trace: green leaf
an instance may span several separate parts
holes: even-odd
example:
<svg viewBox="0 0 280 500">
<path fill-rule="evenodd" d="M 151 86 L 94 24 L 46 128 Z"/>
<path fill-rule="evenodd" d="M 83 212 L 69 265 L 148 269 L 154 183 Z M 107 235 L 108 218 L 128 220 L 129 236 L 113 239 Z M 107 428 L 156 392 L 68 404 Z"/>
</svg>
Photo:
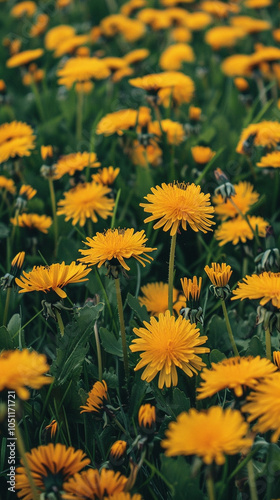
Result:
<svg viewBox="0 0 280 500">
<path fill-rule="evenodd" d="M 250 341 L 247 350 L 245 351 L 245 355 L 247 356 L 251 355 L 255 357 L 255 356 L 260 355 L 261 357 L 265 357 L 265 351 L 262 343 L 258 337 L 256 336 L 254 336 Z"/>
<path fill-rule="evenodd" d="M 190 404 L 190 399 L 186 397 L 186 396 L 183 391 L 176 387 L 173 391 L 173 401 L 171 406 L 176 416 L 178 416 L 181 412 L 189 410 L 191 405 Z"/>
<path fill-rule="evenodd" d="M 126 302 L 129 306 L 135 313 L 137 316 L 141 321 L 141 322 L 145 321 L 150 322 L 150 317 L 145 306 L 143 305 L 141 306 L 137 298 L 128 293 L 127 297 Z"/>
<path fill-rule="evenodd" d="M 101 327 L 100 327 L 99 331 L 100 337 L 101 342 L 103 347 L 106 352 L 115 355 L 119 357 L 122 357 L 123 355 L 121 338 L 116 339 L 116 338 L 113 332 L 111 332 L 105 328 Z"/>
<path fill-rule="evenodd" d="M 208 339 L 210 343 L 212 349 L 216 349 L 222 352 L 228 352 L 232 350 L 227 330 L 225 320 L 219 317 L 218 315 L 214 314 L 209 322 L 207 332 Z"/>
<path fill-rule="evenodd" d="M 227 357 L 220 351 L 216 349 L 214 349 L 210 352 L 210 356 L 209 356 L 211 364 L 212 363 L 218 363 Z"/>
<path fill-rule="evenodd" d="M 14 349 L 15 345 L 14 345 L 13 341 L 9 332 L 5 326 L 1 326 L 0 329 L 0 351 L 4 349 L 6 350 L 13 349 Z"/>
<path fill-rule="evenodd" d="M 173 488 L 172 497 L 176 500 L 187 500 L 186 492 L 189 492 L 191 500 L 203 500 L 204 496 L 202 492 L 199 487 L 199 476 L 191 477 L 191 466 L 186 461 L 184 457 L 180 456 L 176 458 L 172 458 L 166 457 L 163 454 L 161 457 L 161 472 L 167 481 L 171 484 Z"/>
<path fill-rule="evenodd" d="M 73 382 L 79 379 L 82 369 L 82 365 L 88 350 L 88 342 L 91 335 L 93 335 L 93 327 L 94 323 L 98 318 L 104 307 L 104 303 L 98 303 L 97 305 L 87 304 L 76 314 L 76 318 L 69 324 L 66 326 L 64 336 L 59 338 L 56 354 L 56 358 L 53 363 L 51 369 L 51 373 L 55 378 L 55 386 L 61 386 L 72 380 Z"/>
<path fill-rule="evenodd" d="M 7 227 L 4 223 L 0 223 L 0 239 L 2 239 L 7 238 L 9 234 L 9 230 L 8 225 Z"/>
<path fill-rule="evenodd" d="M 63 261 L 67 264 L 69 264 L 74 260 L 77 258 L 78 252 L 79 247 L 80 248 L 81 244 L 77 241 L 64 237 L 60 237 L 58 242 L 57 259 L 58 262 Z"/>
</svg>

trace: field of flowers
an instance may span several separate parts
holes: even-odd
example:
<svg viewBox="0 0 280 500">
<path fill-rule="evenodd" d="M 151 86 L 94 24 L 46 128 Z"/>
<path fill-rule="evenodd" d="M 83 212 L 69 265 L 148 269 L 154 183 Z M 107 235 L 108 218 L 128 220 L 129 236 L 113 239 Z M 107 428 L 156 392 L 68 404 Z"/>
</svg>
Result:
<svg viewBox="0 0 280 500">
<path fill-rule="evenodd" d="M 275 500 L 280 498 L 280 219 L 280 98 L 280 13 L 278 1 L 268 0 L 24 0 L 0 0 L 0 267 L 0 495 L 1 499 L 44 500 Z"/>
</svg>

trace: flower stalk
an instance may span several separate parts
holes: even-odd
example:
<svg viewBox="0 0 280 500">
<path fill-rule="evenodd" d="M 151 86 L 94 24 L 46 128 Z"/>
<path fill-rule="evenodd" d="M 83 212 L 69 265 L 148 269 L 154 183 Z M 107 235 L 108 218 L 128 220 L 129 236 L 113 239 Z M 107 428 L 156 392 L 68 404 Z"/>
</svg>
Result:
<svg viewBox="0 0 280 500">
<path fill-rule="evenodd" d="M 211 473 L 209 472 L 207 477 L 206 479 L 206 483 L 208 498 L 210 500 L 215 500 L 215 488 L 213 478 Z"/>
<path fill-rule="evenodd" d="M 250 492 L 250 496 L 251 500 L 258 500 L 258 495 L 256 487 L 255 477 L 254 473 L 253 462 L 251 458 L 248 462 L 247 467 L 248 475 L 248 479 Z"/>
<path fill-rule="evenodd" d="M 83 113 L 83 108 L 84 98 L 84 94 L 81 90 L 77 95 L 77 105 L 76 124 L 76 138 L 78 145 L 82 138 L 82 133 Z"/>
<path fill-rule="evenodd" d="M 123 355 L 124 366 L 125 376 L 128 381 L 129 374 L 128 357 L 128 356 L 126 340 L 125 325 L 124 321 L 123 308 L 122 298 L 121 295 L 120 282 L 119 277 L 115 278 L 115 283 L 117 302 L 120 325 Z"/>
<path fill-rule="evenodd" d="M 269 323 L 265 329 L 265 334 L 266 352 L 266 356 L 271 362 L 272 360 L 271 343 L 271 335 Z"/>
<path fill-rule="evenodd" d="M 3 318 L 3 325 L 6 326 L 7 324 L 8 315 L 9 307 L 11 292 L 12 288 L 8 286 L 7 291 L 5 305 L 4 313 Z"/>
<path fill-rule="evenodd" d="M 30 486 L 32 498 L 32 500 L 39 500 L 39 495 L 35 484 L 29 468 L 27 460 L 25 454 L 24 442 L 23 441 L 20 430 L 18 426 L 17 422 L 15 422 L 15 432 L 16 442 L 17 448 L 23 464 Z"/>
<path fill-rule="evenodd" d="M 172 236 L 171 241 L 169 260 L 169 264 L 168 285 L 168 309 L 171 316 L 173 313 L 173 291 L 174 271 L 175 252 L 176 246 L 176 239 L 177 233 L 176 233 Z"/>
<path fill-rule="evenodd" d="M 225 300 L 223 298 L 221 301 L 224 317 L 225 320 L 228 333 L 232 348 L 233 351 L 235 356 L 239 356 L 239 354 L 234 338 L 228 315 L 227 309 L 225 304 Z"/>
<path fill-rule="evenodd" d="M 97 321 L 95 321 L 94 326 L 94 331 L 96 346 L 97 351 L 98 369 L 98 379 L 101 383 L 102 379 L 102 375 L 103 371 L 102 366 L 102 359 L 100 342 L 97 324 Z"/>
<path fill-rule="evenodd" d="M 54 189 L 53 178 L 49 176 L 48 178 L 50 195 L 51 200 L 52 212 L 53 216 L 54 236 L 54 255 L 55 257 L 57 252 L 58 236 L 58 224 L 56 208 L 56 202 L 55 193 Z"/>
</svg>

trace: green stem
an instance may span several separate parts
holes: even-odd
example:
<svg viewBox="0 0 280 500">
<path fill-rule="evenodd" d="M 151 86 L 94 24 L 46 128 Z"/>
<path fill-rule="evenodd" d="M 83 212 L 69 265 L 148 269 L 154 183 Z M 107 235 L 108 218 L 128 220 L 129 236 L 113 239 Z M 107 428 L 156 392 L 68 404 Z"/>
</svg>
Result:
<svg viewBox="0 0 280 500">
<path fill-rule="evenodd" d="M 129 374 L 128 357 L 126 341 L 125 325 L 124 321 L 123 308 L 122 298 L 121 295 L 120 282 L 119 278 L 116 278 L 115 281 L 116 293 L 118 310 L 119 316 L 121 335 L 122 344 L 123 356 L 125 375 L 125 376 L 128 381 Z"/>
<path fill-rule="evenodd" d="M 174 233 L 176 234 L 172 236 L 171 241 L 170 251 L 169 262 L 168 284 L 168 308 L 171 316 L 173 313 L 173 290 L 174 270 L 175 253 L 176 243 L 176 239 L 177 233 Z"/>
<path fill-rule="evenodd" d="M 94 266 L 94 268 L 95 274 L 103 293 L 104 299 L 110 315 L 112 323 L 114 327 L 116 333 L 118 334 L 118 331 L 116 323 L 113 315 L 111 306 L 109 300 L 108 295 L 104 286 L 101 279 L 97 266 Z"/>
<path fill-rule="evenodd" d="M 53 180 L 50 176 L 48 179 L 49 185 L 50 194 L 52 210 L 53 217 L 54 233 L 54 255 L 56 256 L 57 251 L 58 235 L 58 224 L 56 208 L 56 201 L 54 187 Z"/>
<path fill-rule="evenodd" d="M 253 500 L 258 500 L 258 495 L 256 487 L 255 477 L 254 472 L 253 463 L 252 459 L 247 463 L 248 478 L 250 493 L 250 499 Z"/>
<path fill-rule="evenodd" d="M 258 75 L 256 75 L 255 78 L 259 94 L 259 98 L 262 105 L 263 106 L 265 106 L 267 102 L 266 90 L 264 84 L 262 77 Z"/>
<path fill-rule="evenodd" d="M 128 432 L 126 430 L 115 416 L 112 421 L 113 421 L 125 435 L 129 436 Z"/>
<path fill-rule="evenodd" d="M 31 490 L 32 500 L 39 500 L 39 495 L 31 473 L 29 467 L 28 462 L 26 458 L 24 444 L 17 422 L 15 424 L 15 431 L 16 443 L 18 451 L 22 461 L 23 466 L 25 470 L 30 487 Z"/>
<path fill-rule="evenodd" d="M 120 197 L 121 191 L 121 189 L 119 189 L 116 196 L 114 208 L 111 223 L 111 229 L 113 229 L 115 225 L 116 218 L 116 214 Z"/>
<path fill-rule="evenodd" d="M 59 328 L 61 336 L 63 337 L 64 335 L 64 326 L 60 312 L 55 308 L 53 309 L 55 309 L 55 313 Z"/>
<path fill-rule="evenodd" d="M 144 463 L 150 468 L 152 472 L 160 478 L 162 479 L 162 480 L 167 486 L 170 490 L 172 497 L 174 493 L 174 488 L 172 484 L 166 480 L 166 477 L 159 471 L 157 467 L 156 467 L 146 459 L 144 459 Z"/>
<path fill-rule="evenodd" d="M 272 361 L 271 344 L 271 336 L 269 324 L 265 330 L 265 334 L 266 350 L 266 357 L 271 361 Z"/>
<path fill-rule="evenodd" d="M 25 327 L 29 324 L 38 316 L 43 312 L 43 308 L 35 314 L 32 318 L 21 327 L 17 331 L 13 336 L 12 338 L 14 339 L 22 330 L 24 330 Z"/>
<path fill-rule="evenodd" d="M 82 92 L 78 92 L 77 97 L 77 105 L 76 124 L 76 139 L 78 144 L 81 141 L 82 137 L 82 132 L 83 112 L 83 101 L 84 93 Z"/>
<path fill-rule="evenodd" d="M 102 359 L 100 342 L 97 324 L 97 322 L 95 322 L 94 325 L 94 331 L 96 346 L 97 351 L 98 369 L 98 378 L 101 383 L 102 380 L 102 376 L 103 372 L 102 367 Z"/>
<path fill-rule="evenodd" d="M 3 325 L 5 326 L 7 325 L 7 321 L 9 308 L 10 299 L 12 287 L 8 287 L 10 288 L 7 288 L 7 292 L 6 297 L 5 306 L 3 318 Z"/>
<path fill-rule="evenodd" d="M 209 500 L 215 500 L 215 488 L 213 478 L 211 474 L 210 473 L 206 480 L 206 484 L 208 496 Z"/>
<path fill-rule="evenodd" d="M 239 356 L 239 353 L 236 346 L 233 334 L 230 323 L 224 298 L 221 302 L 222 304 L 223 312 L 225 320 L 228 333 L 232 348 L 235 356 Z"/>
<path fill-rule="evenodd" d="M 86 222 L 87 226 L 87 237 L 92 237 L 93 235 L 93 229 L 92 220 L 89 218 L 88 217 Z"/>
<path fill-rule="evenodd" d="M 42 122 L 45 122 L 45 115 L 41 100 L 40 94 L 38 90 L 37 84 L 32 80 L 31 82 L 31 86 L 32 90 L 35 100 L 38 112 L 39 115 Z"/>
</svg>

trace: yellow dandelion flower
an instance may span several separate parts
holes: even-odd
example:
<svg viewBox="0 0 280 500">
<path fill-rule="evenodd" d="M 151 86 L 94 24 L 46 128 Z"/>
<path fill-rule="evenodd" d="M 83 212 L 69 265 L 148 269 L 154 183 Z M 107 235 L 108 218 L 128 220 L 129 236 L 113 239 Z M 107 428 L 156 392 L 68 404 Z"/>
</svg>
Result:
<svg viewBox="0 0 280 500">
<path fill-rule="evenodd" d="M 161 442 L 167 456 L 186 455 L 196 455 L 202 458 L 204 462 L 209 465 L 214 462 L 218 465 L 225 464 L 225 455 L 234 455 L 241 452 L 243 448 L 252 445 L 252 440 L 245 437 L 249 431 L 249 427 L 238 410 L 233 410 L 229 408 L 225 410 L 218 406 L 214 406 L 209 409 L 200 413 L 195 409 L 180 414 L 175 422 L 171 422 L 166 433 L 166 439 Z"/>
<path fill-rule="evenodd" d="M 228 17 L 229 15 L 233 13 L 237 13 L 240 11 L 240 7 L 238 5 L 231 3 L 228 4 L 224 2 L 217 0 L 205 0 L 200 4 L 200 8 L 204 11 L 220 19 Z"/>
<path fill-rule="evenodd" d="M 46 14 L 39 14 L 37 17 L 36 22 L 37 23 L 33 24 L 29 32 L 29 36 L 32 37 L 36 37 L 42 35 L 46 30 L 49 23 L 49 16 Z"/>
<path fill-rule="evenodd" d="M 234 47 L 239 39 L 246 37 L 246 32 L 242 28 L 231 26 L 217 26 L 207 31 L 205 38 L 206 43 L 210 45 L 213 50 L 219 50 L 222 48 Z"/>
<path fill-rule="evenodd" d="M 191 148 L 191 153 L 195 162 L 203 165 L 207 163 L 215 156 L 216 152 L 212 150 L 208 147 L 200 146 L 196 146 Z"/>
<path fill-rule="evenodd" d="M 219 242 L 219 246 L 222 246 L 230 242 L 234 245 L 238 244 L 239 242 L 246 243 L 247 240 L 253 240 L 254 235 L 251 229 L 246 221 L 240 216 L 233 219 L 224 222 L 215 230 L 214 236 Z M 248 216 L 249 221 L 251 226 L 254 230 L 258 230 L 258 237 L 266 237 L 266 227 L 270 224 L 261 217 L 252 216 Z"/>
<path fill-rule="evenodd" d="M 236 300 L 238 299 L 243 300 L 247 298 L 253 300 L 259 300 L 261 306 L 265 305 L 271 300 L 272 305 L 279 309 L 280 309 L 280 273 L 265 272 L 259 275 L 255 274 L 251 276 L 247 275 L 243 280 L 243 282 L 239 282 L 237 288 L 232 292 L 234 296 L 231 300 Z"/>
<path fill-rule="evenodd" d="M 35 148 L 35 143 L 34 145 L 35 138 L 33 130 L 28 124 L 21 122 L 14 121 L 9 123 L 5 123 L 0 126 L 0 163 L 7 161 L 10 158 L 21 157 L 26 156 L 30 156 L 31 152 L 29 151 Z"/>
<path fill-rule="evenodd" d="M 63 68 L 58 70 L 57 74 L 59 78 L 58 80 L 58 84 L 63 85 L 70 89 L 74 83 L 79 82 L 87 81 L 93 79 L 97 79 L 97 80 L 106 78 L 110 75 L 110 71 L 108 67 L 105 62 L 100 59 L 93 57 L 78 57 L 74 58 L 68 59 Z"/>
<path fill-rule="evenodd" d="M 272 0 L 245 0 L 244 2 L 244 6 L 248 8 L 257 9 L 259 9 L 267 7 L 271 5 L 272 4 Z"/>
<path fill-rule="evenodd" d="M 4 190 L 10 192 L 8 193 L 14 194 L 16 193 L 16 189 L 15 184 L 13 180 L 1 175 L 0 178 L 0 190 Z"/>
<path fill-rule="evenodd" d="M 246 92 L 249 88 L 249 84 L 247 80 L 245 78 L 241 77 L 236 77 L 234 80 L 234 84 L 236 88 L 237 88 L 239 92 Z"/>
<path fill-rule="evenodd" d="M 51 423 L 45 427 L 45 428 L 46 431 L 50 430 L 51 434 L 51 438 L 55 437 L 56 431 L 57 433 L 58 426 L 57 422 L 54 418 Z"/>
<path fill-rule="evenodd" d="M 269 153 L 261 158 L 259 162 L 257 162 L 256 166 L 263 168 L 280 168 L 280 151 L 274 151 L 270 153 Z"/>
<path fill-rule="evenodd" d="M 183 86 L 189 83 L 189 77 L 180 72 L 172 71 L 167 71 L 165 72 L 147 75 L 133 79 L 129 80 L 129 83 L 133 86 L 140 88 L 149 92 L 150 91 L 155 92 L 163 88 L 171 88 L 177 86 Z"/>
<path fill-rule="evenodd" d="M 174 71 L 182 69 L 183 63 L 190 62 L 194 62 L 195 56 L 193 50 L 191 46 L 185 43 L 178 43 L 168 47 L 160 56 L 159 65 L 163 70 Z"/>
<path fill-rule="evenodd" d="M 259 67 L 264 63 L 269 63 L 271 64 L 280 60 L 280 49 L 276 47 L 272 46 L 268 47 L 261 47 L 254 53 L 250 56 L 250 60 L 248 62 L 248 71 L 251 71 Z"/>
<path fill-rule="evenodd" d="M 119 135 L 123 135 L 123 130 L 127 130 L 137 125 L 141 127 L 146 126 L 151 119 L 151 113 L 149 108 L 145 107 L 140 107 L 139 110 L 128 109 L 124 109 L 108 114 L 101 119 L 97 125 L 96 132 L 98 134 L 104 134 L 105 136 L 109 136 L 115 133 Z"/>
<path fill-rule="evenodd" d="M 106 186 L 92 182 L 90 183 L 78 184 L 77 186 L 64 194 L 64 199 L 59 201 L 57 215 L 65 215 L 65 220 L 68 221 L 72 219 L 72 225 L 79 223 L 80 226 L 84 226 L 87 219 L 91 219 L 94 223 L 98 221 L 97 215 L 103 219 L 106 219 L 112 215 L 115 201 L 107 197 L 108 194 L 111 193 L 111 189 Z"/>
<path fill-rule="evenodd" d="M 173 121 L 169 119 L 165 119 L 160 121 L 155 121 L 148 124 L 148 132 L 157 136 L 157 137 L 161 137 L 163 131 L 166 135 L 167 141 L 170 144 L 179 145 L 184 141 L 185 137 L 185 132 L 183 126 L 178 122 Z"/>
<path fill-rule="evenodd" d="M 221 69 L 224 74 L 230 77 L 239 76 L 250 76 L 251 73 L 248 69 L 248 64 L 250 60 L 251 55 L 239 54 L 234 54 L 224 59 L 221 65 Z"/>
<path fill-rule="evenodd" d="M 34 389 L 40 389 L 43 385 L 52 383 L 54 379 L 51 377 L 44 376 L 49 369 L 46 356 L 24 348 L 22 351 L 17 350 L 3 351 L 0 354 L 0 391 L 7 390 L 12 390 L 16 392 L 19 398 L 25 400 L 30 397 L 30 392 L 26 387 Z"/>
<path fill-rule="evenodd" d="M 63 484 L 63 489 L 62 500 L 87 500 L 91 499 L 102 500 L 110 495 L 114 495 L 123 491 L 125 488 L 127 482 L 127 478 L 118 472 L 102 468 L 100 472 L 96 469 L 89 469 L 78 474 L 76 474 Z"/>
<path fill-rule="evenodd" d="M 100 162 L 97 161 L 97 157 L 95 153 L 83 152 L 83 153 L 79 152 L 77 153 L 73 153 L 63 156 L 59 158 L 56 164 L 54 178 L 59 180 L 63 175 L 67 174 L 72 176 L 78 171 L 84 170 L 84 168 L 89 167 L 91 168 L 100 166 Z"/>
<path fill-rule="evenodd" d="M 106 17 L 101 20 L 100 25 L 101 33 L 107 37 L 112 37 L 118 34 L 122 35 L 126 41 L 130 42 L 134 42 L 142 38 L 145 33 L 145 24 L 138 19 L 131 19 L 121 14 L 113 14 Z"/>
<path fill-rule="evenodd" d="M 57 263 L 47 266 L 34 266 L 30 272 L 23 271 L 23 275 L 15 280 L 17 285 L 20 287 L 19 293 L 25 293 L 35 291 L 40 291 L 46 293 L 52 290 L 61 298 L 67 297 L 66 292 L 61 289 L 70 283 L 80 283 L 88 280 L 89 279 L 84 277 L 89 274 L 90 270 L 85 266 L 81 264 L 77 264 L 73 261 L 70 265 L 66 265 L 63 261 L 61 264 Z"/>
<path fill-rule="evenodd" d="M 103 379 L 102 382 L 98 381 L 94 384 L 92 389 L 88 395 L 88 398 L 85 406 L 81 406 L 82 410 L 80 413 L 87 412 L 96 412 L 98 413 L 102 411 L 105 403 L 108 399 L 108 391 L 106 382 Z"/>
<path fill-rule="evenodd" d="M 208 25 L 212 23 L 212 19 L 211 15 L 205 12 L 199 11 L 195 11 L 197 12 L 189 12 L 185 23 L 186 27 L 190 29 L 192 31 L 200 31 L 205 29 Z"/>
<path fill-rule="evenodd" d="M 68 38 L 72 38 L 75 34 L 75 30 L 72 26 L 66 25 L 60 25 L 48 30 L 48 31 L 45 37 L 44 43 L 47 50 L 53 51 L 54 50 L 59 46 L 62 41 L 67 39 Z"/>
<path fill-rule="evenodd" d="M 139 338 L 133 340 L 129 350 L 136 352 L 142 351 L 141 360 L 134 369 L 138 370 L 145 367 L 144 371 L 140 377 L 150 383 L 159 373 L 158 385 L 161 390 L 163 387 L 177 386 L 178 380 L 177 367 L 181 369 L 191 378 L 195 372 L 197 374 L 201 369 L 205 365 L 197 354 L 206 353 L 210 350 L 206 347 L 198 347 L 207 341 L 207 336 L 200 336 L 200 332 L 196 325 L 192 324 L 181 316 L 176 319 L 168 311 L 163 314 L 159 314 L 159 318 L 151 317 L 150 323 L 144 322 L 145 328 L 134 328 L 134 332 Z"/>
<path fill-rule="evenodd" d="M 156 409 L 154 405 L 148 404 L 144 404 L 140 406 L 138 413 L 138 422 L 141 429 L 146 430 L 153 430 L 155 426 L 156 418 Z"/>
<path fill-rule="evenodd" d="M 149 203 L 140 203 L 144 210 L 153 214 L 144 220 L 145 223 L 159 219 L 161 219 L 153 226 L 155 230 L 162 227 L 165 232 L 170 230 L 171 236 L 174 236 L 181 226 L 183 230 L 187 230 L 187 224 L 196 232 L 201 231 L 205 233 L 211 230 L 211 225 L 216 224 L 210 220 L 213 216 L 214 209 L 210 204 L 210 195 L 202 193 L 200 187 L 193 184 L 189 185 L 173 184 L 163 184 L 155 188 L 151 188 L 152 194 L 148 194 L 145 198 Z"/>
<path fill-rule="evenodd" d="M 280 351 L 274 351 L 273 354 L 273 361 L 277 368 L 280 369 Z"/>
<path fill-rule="evenodd" d="M 48 230 L 52 223 L 51 217 L 43 215 L 39 215 L 34 213 L 21 213 L 18 217 L 10 218 L 10 222 L 15 226 L 26 228 L 31 231 L 37 230 L 47 234 Z"/>
<path fill-rule="evenodd" d="M 215 213 L 221 220 L 225 220 L 228 218 L 232 218 L 241 213 L 245 215 L 249 212 L 250 208 L 258 201 L 259 197 L 259 193 L 255 192 L 253 185 L 245 181 L 240 181 L 239 183 L 233 185 L 235 193 L 232 197 L 225 202 L 221 194 L 213 196 L 212 200 L 215 205 Z M 232 204 L 231 199 L 233 202 Z"/>
<path fill-rule="evenodd" d="M 55 444 L 52 443 L 34 448 L 29 452 L 25 454 L 25 458 L 28 464 L 28 467 L 34 482 L 39 496 L 40 492 L 47 497 L 52 491 L 61 491 L 63 488 L 63 482 L 68 480 L 69 477 L 82 470 L 85 466 L 89 465 L 90 461 L 82 450 L 76 450 L 72 447 L 67 447 L 59 443 Z M 16 482 L 17 496 L 23 500 L 30 500 L 33 496 L 28 477 L 24 466 L 16 468 Z"/>
<path fill-rule="evenodd" d="M 250 149 L 253 145 L 255 146 L 259 146 L 271 148 L 271 147 L 275 148 L 280 140 L 280 123 L 275 121 L 262 121 L 262 122 L 251 124 L 242 131 L 236 150 L 239 154 L 246 154 L 248 146 Z"/>
<path fill-rule="evenodd" d="M 212 284 L 212 285 L 220 287 L 225 287 L 228 283 L 232 274 L 231 266 L 230 266 L 225 263 L 220 264 L 218 263 L 212 262 L 211 267 L 211 268 L 207 265 L 204 269 Z"/>
<path fill-rule="evenodd" d="M 92 266 L 97 264 L 99 269 L 107 261 L 111 261 L 112 265 L 120 264 L 124 269 L 129 270 L 130 269 L 124 259 L 134 258 L 145 267 L 145 262 L 149 262 L 153 260 L 153 258 L 146 254 L 157 249 L 144 246 L 147 240 L 144 230 L 134 232 L 134 229 L 110 229 L 103 233 L 98 233 L 92 238 L 88 237 L 86 242 L 84 242 L 90 249 L 79 250 L 84 257 L 79 260 Z"/>
<path fill-rule="evenodd" d="M 110 495 L 103 500 L 143 500 L 143 498 L 140 494 L 134 493 L 136 494 L 131 494 L 127 492 L 121 492 L 117 493 Z"/>
<path fill-rule="evenodd" d="M 123 15 L 128 17 L 136 10 L 146 6 L 147 2 L 146 0 L 129 0 L 129 1 L 123 4 L 120 9 L 120 13 Z"/>
<path fill-rule="evenodd" d="M 233 26 L 242 28 L 245 32 L 249 34 L 254 33 L 258 33 L 262 31 L 269 30 L 271 30 L 272 26 L 271 23 L 265 20 L 253 18 L 249 16 L 235 16 L 230 19 L 230 24 Z"/>
<path fill-rule="evenodd" d="M 202 276 L 201 278 L 200 276 L 198 281 L 196 276 L 194 276 L 193 279 L 183 278 L 181 278 L 181 283 L 184 295 L 185 295 L 187 301 L 187 305 L 189 303 L 190 299 L 197 302 L 200 296 L 202 284 Z"/>
<path fill-rule="evenodd" d="M 150 55 L 150 51 L 148 49 L 144 48 L 140 49 L 136 49 L 124 55 L 123 58 L 128 65 L 133 64 L 140 62 L 145 59 Z"/>
<path fill-rule="evenodd" d="M 36 3 L 30 0 L 26 0 L 18 3 L 14 5 L 10 12 L 11 16 L 16 18 L 20 18 L 24 16 L 32 17 L 35 13 L 37 9 L 37 7 Z"/>
<path fill-rule="evenodd" d="M 131 76 L 134 74 L 134 70 L 130 67 L 128 66 L 126 66 L 122 68 L 114 72 L 114 73 L 112 76 L 112 80 L 115 84 L 116 83 L 122 80 L 123 78 Z"/>
<path fill-rule="evenodd" d="M 193 80 L 185 74 L 186 80 L 184 85 L 176 85 L 173 87 L 169 87 L 163 88 L 158 91 L 158 104 L 160 104 L 167 108 L 171 107 L 169 106 L 171 101 L 175 106 L 179 106 L 183 103 L 189 103 L 193 97 L 195 90 L 195 86 Z"/>
<path fill-rule="evenodd" d="M 172 7 L 178 4 L 178 3 L 183 4 L 187 4 L 192 3 L 195 1 L 193 0 L 160 0 L 160 2 L 163 6 L 168 7 Z"/>
<path fill-rule="evenodd" d="M 200 375 L 202 380 L 198 389 L 197 390 L 198 394 L 197 399 L 202 399 L 213 396 L 216 393 L 227 388 L 232 389 L 237 397 L 241 397 L 246 388 L 255 388 L 263 378 L 269 376 L 278 369 L 268 359 L 257 357 L 249 356 L 247 357 L 235 357 L 223 360 L 218 363 L 212 363 L 211 369 L 205 368 Z"/>
<path fill-rule="evenodd" d="M 156 31 L 163 30 L 169 28 L 172 24 L 172 20 L 167 11 L 166 10 L 162 10 L 151 8 L 145 8 L 140 10 L 137 14 L 138 20 L 151 27 L 152 30 Z"/>
<path fill-rule="evenodd" d="M 201 108 L 193 106 L 190 106 L 189 109 L 189 120 L 196 122 L 200 120 L 202 111 Z"/>
<path fill-rule="evenodd" d="M 103 169 L 99 169 L 97 174 L 93 174 L 92 176 L 92 180 L 97 183 L 99 183 L 103 185 L 112 185 L 114 182 L 120 171 L 120 168 L 115 168 L 111 166 L 107 168 L 105 166 Z"/>
<path fill-rule="evenodd" d="M 74 33 L 74 35 L 70 37 L 70 36 L 65 39 L 63 39 L 59 42 L 55 48 L 54 57 L 58 58 L 63 56 L 66 54 L 73 54 L 77 48 L 83 45 L 88 44 L 90 40 L 90 36 L 87 34 L 75 35 Z"/>
<path fill-rule="evenodd" d="M 51 145 L 47 145 L 47 146 L 42 145 L 40 149 L 41 156 L 43 160 L 47 160 L 48 158 L 52 158 L 53 156 L 53 147 Z"/>
<path fill-rule="evenodd" d="M 150 140 L 149 144 L 146 146 L 142 145 L 138 140 L 133 141 L 133 145 L 132 149 L 130 153 L 131 159 L 134 165 L 138 165 L 142 167 L 147 168 L 151 165 L 157 167 L 162 161 L 162 150 L 154 140 Z"/>
<path fill-rule="evenodd" d="M 35 60 L 36 60 L 42 56 L 44 52 L 43 49 L 38 48 L 40 49 L 29 50 L 22 52 L 17 53 L 7 60 L 6 65 L 9 68 L 14 68 L 19 66 L 23 66 Z"/>
<path fill-rule="evenodd" d="M 141 287 L 141 291 L 143 295 L 138 298 L 140 304 L 145 306 L 150 315 L 158 317 L 160 313 L 165 313 L 168 309 L 168 284 L 161 282 L 156 282 L 154 283 L 150 283 Z M 181 309 L 181 308 L 186 306 L 186 302 L 177 289 L 173 288 L 173 309 L 178 315 Z"/>
<path fill-rule="evenodd" d="M 186 43 L 191 41 L 192 39 L 192 35 L 191 31 L 187 28 L 183 26 L 178 26 L 174 28 L 173 28 L 170 34 L 173 41 L 177 42 L 178 43 Z"/>
<path fill-rule="evenodd" d="M 258 419 L 256 424 L 254 425 L 253 430 L 260 433 L 265 433 L 269 431 L 273 431 L 271 438 L 271 442 L 275 443 L 278 441 L 280 434 L 280 374 L 278 371 L 276 374 L 261 381 L 247 397 L 247 402 L 242 408 L 242 410 L 250 415 L 246 416 L 249 423 Z"/>
<path fill-rule="evenodd" d="M 36 195 L 37 191 L 37 190 L 32 187 L 33 186 L 23 184 L 20 188 L 19 192 L 19 196 L 22 197 L 27 198 L 25 199 L 30 200 Z"/>
</svg>

